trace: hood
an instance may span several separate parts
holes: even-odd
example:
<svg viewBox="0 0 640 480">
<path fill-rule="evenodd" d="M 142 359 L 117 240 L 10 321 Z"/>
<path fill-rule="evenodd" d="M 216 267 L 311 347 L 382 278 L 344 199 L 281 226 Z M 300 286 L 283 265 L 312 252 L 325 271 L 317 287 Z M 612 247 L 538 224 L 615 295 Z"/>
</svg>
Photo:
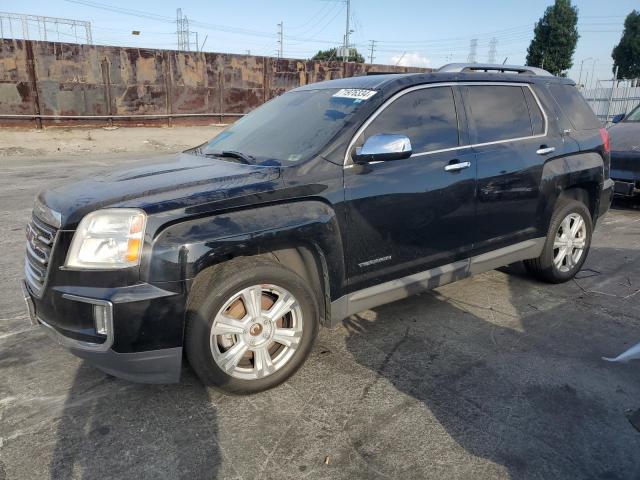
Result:
<svg viewBox="0 0 640 480">
<path fill-rule="evenodd" d="M 640 156 L 640 122 L 621 122 L 608 129 L 610 138 L 612 152 L 620 152 L 635 153 Z"/>
<path fill-rule="evenodd" d="M 213 202 L 219 203 L 231 198 L 271 191 L 278 189 L 280 173 L 279 167 L 247 165 L 219 159 L 189 154 L 177 154 L 169 156 L 154 157 L 135 167 L 101 174 L 75 182 L 61 185 L 41 192 L 38 197 L 40 202 L 61 214 L 63 228 L 74 228 L 84 215 L 97 209 L 112 207 L 140 208 L 151 214 Z"/>
</svg>

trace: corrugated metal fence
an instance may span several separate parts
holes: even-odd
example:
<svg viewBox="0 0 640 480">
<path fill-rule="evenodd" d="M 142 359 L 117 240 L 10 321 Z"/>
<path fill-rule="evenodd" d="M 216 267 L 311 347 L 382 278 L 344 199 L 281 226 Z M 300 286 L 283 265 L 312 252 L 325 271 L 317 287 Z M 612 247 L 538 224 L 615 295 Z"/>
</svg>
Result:
<svg viewBox="0 0 640 480">
<path fill-rule="evenodd" d="M 163 122 L 209 123 L 239 116 L 286 90 L 309 83 L 382 71 L 406 72 L 431 71 L 425 69 L 339 62 L 315 61 L 203 52 L 189 52 L 5 39 L 0 41 L 0 125 L 22 125 L 89 124 L 93 123 L 144 124 Z"/>
</svg>

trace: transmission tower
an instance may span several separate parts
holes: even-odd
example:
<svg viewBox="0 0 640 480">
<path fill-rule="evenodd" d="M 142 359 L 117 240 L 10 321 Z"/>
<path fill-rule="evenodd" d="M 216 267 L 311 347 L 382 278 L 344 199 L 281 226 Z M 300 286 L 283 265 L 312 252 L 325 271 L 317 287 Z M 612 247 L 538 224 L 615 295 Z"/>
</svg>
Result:
<svg viewBox="0 0 640 480">
<path fill-rule="evenodd" d="M 181 8 L 178 8 L 176 12 L 176 23 L 177 27 L 176 31 L 177 37 L 177 47 L 179 51 L 190 51 L 190 44 L 191 44 L 188 19 L 182 12 Z"/>
<path fill-rule="evenodd" d="M 496 62 L 497 46 L 498 41 L 494 36 L 489 43 L 488 63 L 492 64 Z"/>
<path fill-rule="evenodd" d="M 468 63 L 476 63 L 478 40 L 477 38 L 474 38 L 470 40 L 470 49 L 468 57 Z"/>
</svg>

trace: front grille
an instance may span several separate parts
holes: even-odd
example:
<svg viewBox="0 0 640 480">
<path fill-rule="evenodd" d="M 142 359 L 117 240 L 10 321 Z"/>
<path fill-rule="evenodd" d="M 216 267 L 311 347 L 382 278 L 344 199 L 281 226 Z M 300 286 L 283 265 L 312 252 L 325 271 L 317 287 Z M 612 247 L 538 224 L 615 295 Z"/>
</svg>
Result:
<svg viewBox="0 0 640 480">
<path fill-rule="evenodd" d="M 49 270 L 52 253 L 57 237 L 57 229 L 45 223 L 33 215 L 31 220 L 26 227 L 26 235 L 27 239 L 25 265 L 25 276 L 28 284 L 31 288 L 34 295 L 40 297 L 45 286 Z"/>
</svg>

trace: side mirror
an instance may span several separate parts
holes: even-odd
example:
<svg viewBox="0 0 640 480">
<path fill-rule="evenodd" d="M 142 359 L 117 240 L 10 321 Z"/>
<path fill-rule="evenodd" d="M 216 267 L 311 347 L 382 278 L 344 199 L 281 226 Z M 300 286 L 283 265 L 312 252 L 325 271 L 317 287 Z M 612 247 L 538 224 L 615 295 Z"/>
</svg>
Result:
<svg viewBox="0 0 640 480">
<path fill-rule="evenodd" d="M 613 117 L 611 121 L 615 124 L 616 123 L 618 123 L 624 119 L 625 115 L 624 113 L 622 114 L 618 114 L 614 116 Z"/>
<path fill-rule="evenodd" d="M 353 163 L 362 164 L 377 161 L 384 161 L 404 159 L 409 158 L 412 153 L 411 143 L 408 137 L 403 135 L 391 134 L 380 134 L 369 137 L 362 146 L 357 148 L 352 155 Z"/>
</svg>

